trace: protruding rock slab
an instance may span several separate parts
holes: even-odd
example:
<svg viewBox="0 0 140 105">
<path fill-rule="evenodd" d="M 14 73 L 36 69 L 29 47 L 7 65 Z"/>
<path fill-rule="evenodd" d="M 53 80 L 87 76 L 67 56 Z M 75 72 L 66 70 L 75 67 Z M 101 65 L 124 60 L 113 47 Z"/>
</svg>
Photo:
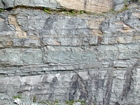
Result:
<svg viewBox="0 0 140 105">
<path fill-rule="evenodd" d="M 0 0 L 0 8 L 12 8 L 18 6 L 34 7 L 44 7 L 52 9 L 57 9 L 64 8 L 68 9 L 83 10 L 91 12 L 101 13 L 102 12 L 106 12 L 110 10 L 111 8 L 112 10 L 113 5 L 113 1 L 111 0 L 4 0 Z"/>
<path fill-rule="evenodd" d="M 4 8 L 2 7 L 7 8 L 11 8 L 17 6 L 27 6 L 30 7 L 28 6 L 33 7 L 45 7 L 54 9 L 59 8 L 59 4 L 55 1 L 57 0 L 0 0 L 0 8 Z"/>
</svg>

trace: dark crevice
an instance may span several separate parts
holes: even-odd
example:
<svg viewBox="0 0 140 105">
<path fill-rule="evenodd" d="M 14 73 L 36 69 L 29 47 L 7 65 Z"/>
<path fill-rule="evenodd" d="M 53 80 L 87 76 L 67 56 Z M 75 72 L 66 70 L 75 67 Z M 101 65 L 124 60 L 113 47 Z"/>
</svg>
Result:
<svg viewBox="0 0 140 105">
<path fill-rule="evenodd" d="M 110 104 L 110 100 L 112 88 L 113 76 L 113 72 L 112 71 L 108 71 L 108 77 L 106 85 L 106 90 L 105 95 L 103 101 L 103 105 L 109 105 Z"/>
<path fill-rule="evenodd" d="M 6 5 L 3 0 L 1 0 L 2 4 L 3 2 L 4 8 Z"/>
<path fill-rule="evenodd" d="M 86 101 L 88 97 L 87 86 L 87 84 L 86 86 L 82 78 L 76 73 L 72 78 L 72 82 L 70 84 L 69 96 L 69 100 L 76 100 L 78 97 L 78 99 Z M 81 94 L 78 94 L 79 93 Z"/>
<path fill-rule="evenodd" d="M 131 90 L 132 80 L 132 74 L 133 76 L 132 70 L 134 69 L 129 69 L 128 72 L 127 70 L 125 75 L 126 75 L 125 83 L 123 87 L 122 95 L 122 99 L 120 100 L 122 100 L 127 97 L 128 94 Z"/>
<path fill-rule="evenodd" d="M 130 2 L 134 2 L 135 3 L 139 2 L 139 0 L 130 0 Z"/>
</svg>

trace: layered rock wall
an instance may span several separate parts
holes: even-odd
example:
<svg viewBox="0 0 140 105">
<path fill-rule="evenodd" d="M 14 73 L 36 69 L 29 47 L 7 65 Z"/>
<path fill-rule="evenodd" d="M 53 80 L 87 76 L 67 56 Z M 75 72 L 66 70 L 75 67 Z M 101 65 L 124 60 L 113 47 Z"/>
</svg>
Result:
<svg viewBox="0 0 140 105">
<path fill-rule="evenodd" d="M 67 100 L 83 100 L 89 105 L 139 105 L 140 103 L 140 85 L 139 77 L 140 71 L 140 8 L 136 7 L 118 14 L 105 16 L 103 15 L 91 15 L 69 16 L 53 14 L 52 15 L 48 14 L 41 10 L 24 8 L 17 8 L 17 9 L 0 13 L 0 104 L 9 103 L 9 105 L 13 105 L 13 96 L 21 95 L 32 99 L 34 96 L 39 101 L 50 100 L 48 101 L 58 100 L 63 102 Z M 2 0 L 1 7 L 6 8 L 25 5 L 27 6 L 39 6 L 43 7 L 48 5 L 54 8 L 59 7 L 65 7 L 67 0 L 57 0 L 57 2 L 54 0 L 49 1 L 45 0 L 40 2 L 36 0 L 30 2 L 26 0 L 21 1 L 15 0 L 16 1 Z M 110 6 L 113 1 L 106 0 L 109 5 L 103 3 L 105 8 Z M 78 9 L 83 9 L 80 3 Z M 75 9 L 74 5 L 69 8 Z M 96 0 L 89 2 L 97 2 Z M 72 3 L 72 0 L 68 2 Z M 82 3 L 84 1 L 78 1 Z"/>
<path fill-rule="evenodd" d="M 0 0 L 0 8 L 12 8 L 18 6 L 34 7 L 44 7 L 52 9 L 66 9 L 64 8 L 68 9 L 83 10 L 87 11 L 96 12 L 96 13 L 99 12 L 99 13 L 102 12 L 106 12 L 110 10 L 113 6 L 113 1 L 111 0 Z"/>
</svg>

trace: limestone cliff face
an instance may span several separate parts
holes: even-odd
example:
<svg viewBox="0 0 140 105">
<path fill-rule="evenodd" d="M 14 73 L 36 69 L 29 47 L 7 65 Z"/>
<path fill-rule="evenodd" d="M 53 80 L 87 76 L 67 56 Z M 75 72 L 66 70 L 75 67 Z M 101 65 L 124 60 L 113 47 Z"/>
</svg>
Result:
<svg viewBox="0 0 140 105">
<path fill-rule="evenodd" d="M 94 12 L 106 12 L 110 10 L 113 6 L 113 4 L 114 4 L 112 0 L 0 0 L 0 7 L 3 8 L 12 8 L 16 6 L 25 6 L 30 7 L 28 6 L 33 7 L 46 7 L 52 9 L 60 9 L 65 8 L 69 9 L 82 10 Z"/>
<path fill-rule="evenodd" d="M 88 15 L 74 16 L 56 15 L 58 14 L 51 15 L 46 13 L 41 10 L 33 9 L 28 9 L 18 8 L 13 10 L 0 13 L 0 103 L 6 105 L 14 105 L 12 97 L 20 94 L 31 99 L 35 96 L 38 101 L 50 100 L 48 101 L 58 100 L 63 102 L 67 100 L 81 100 L 86 101 L 88 105 L 140 105 L 140 82 L 139 78 L 140 72 L 140 8 L 138 5 L 137 7 L 129 9 L 118 14 L 106 16 Z M 42 7 L 61 8 L 66 7 L 70 9 L 74 9 L 100 12 L 107 11 L 111 8 L 113 1 L 107 0 L 92 0 L 94 1 L 87 0 L 87 7 L 82 6 L 84 0 L 75 0 L 77 7 L 71 4 L 73 0 L 22 0 L 0 0 L 0 6 L 3 8 L 12 8 L 19 5 L 19 6 L 26 5 L 24 6 Z M 106 3 L 98 3 L 97 7 L 107 8 L 99 11 L 94 9 L 93 3 L 101 1 Z"/>
</svg>

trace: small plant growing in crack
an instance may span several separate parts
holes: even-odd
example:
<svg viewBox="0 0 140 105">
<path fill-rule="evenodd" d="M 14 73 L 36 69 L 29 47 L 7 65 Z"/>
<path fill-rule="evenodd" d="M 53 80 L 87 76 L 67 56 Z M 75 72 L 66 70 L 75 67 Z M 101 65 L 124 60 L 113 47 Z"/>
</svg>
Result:
<svg viewBox="0 0 140 105">
<path fill-rule="evenodd" d="M 44 8 L 44 12 L 49 13 L 47 14 L 52 14 L 52 11 L 50 9 Z"/>
<path fill-rule="evenodd" d="M 17 98 L 21 99 L 23 97 L 21 95 L 17 95 L 12 97 L 15 99 Z"/>
<path fill-rule="evenodd" d="M 4 9 L 0 8 L 0 12 L 4 12 Z"/>
</svg>

